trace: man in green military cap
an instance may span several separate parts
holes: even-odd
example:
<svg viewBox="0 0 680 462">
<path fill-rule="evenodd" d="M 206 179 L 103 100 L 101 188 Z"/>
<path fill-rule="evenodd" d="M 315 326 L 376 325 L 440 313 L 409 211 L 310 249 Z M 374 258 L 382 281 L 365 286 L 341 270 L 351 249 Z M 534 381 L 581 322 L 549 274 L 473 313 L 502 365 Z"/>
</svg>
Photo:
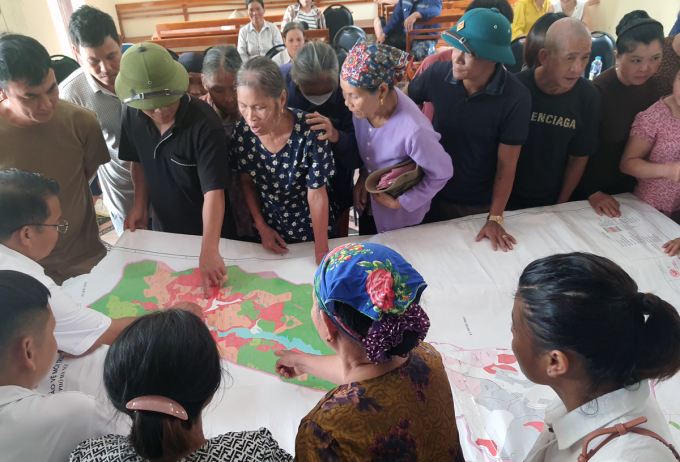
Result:
<svg viewBox="0 0 680 462">
<path fill-rule="evenodd" d="M 512 188 L 521 146 L 526 140 L 530 121 L 531 99 L 529 91 L 502 65 L 516 63 L 511 48 L 511 24 L 496 8 L 479 8 L 468 11 L 452 29 L 442 34 L 442 38 L 453 47 L 451 60 L 434 63 L 410 83 L 407 89 L 408 94 L 418 105 L 429 101 L 434 107 L 433 126 L 441 135 L 440 143 L 452 158 L 455 175 L 435 197 L 425 221 L 442 221 L 480 213 L 488 213 L 488 219 L 477 236 L 477 242 L 488 237 L 495 251 L 499 246 L 505 252 L 517 241 L 503 229 L 503 214 Z"/>
<path fill-rule="evenodd" d="M 189 83 L 187 71 L 160 45 L 149 43 L 141 43 L 132 47 L 123 55 L 115 86 L 116 93 L 124 104 L 119 152 L 120 159 L 132 162 L 131 173 L 135 191 L 135 204 L 125 220 L 125 230 L 147 229 L 149 221 L 149 205 L 152 211 L 151 228 L 156 231 L 203 236 L 202 246 L 199 263 L 205 296 L 209 297 L 211 285 L 220 285 L 226 276 L 226 268 L 219 251 L 220 237 L 234 237 L 234 222 L 229 203 L 225 198 L 229 166 L 228 161 L 226 136 L 220 119 L 208 104 L 186 93 Z"/>
</svg>

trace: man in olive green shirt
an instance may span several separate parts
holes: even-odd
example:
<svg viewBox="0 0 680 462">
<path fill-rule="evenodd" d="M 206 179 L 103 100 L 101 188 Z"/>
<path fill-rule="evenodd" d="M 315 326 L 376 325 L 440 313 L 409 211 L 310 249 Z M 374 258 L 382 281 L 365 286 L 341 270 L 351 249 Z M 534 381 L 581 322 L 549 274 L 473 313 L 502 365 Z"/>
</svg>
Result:
<svg viewBox="0 0 680 462">
<path fill-rule="evenodd" d="M 107 253 L 100 239 L 89 183 L 100 165 L 109 161 L 110 157 L 96 116 L 91 111 L 59 99 L 57 84 L 49 55 L 43 46 L 31 37 L 11 34 L 0 38 L 0 137 L 2 141 L 0 169 L 16 168 L 41 174 L 57 181 L 61 190 L 59 195 L 64 219 L 68 222 L 68 231 L 60 235 L 53 253 L 40 262 L 46 273 L 58 284 L 69 278 L 89 272 Z"/>
</svg>

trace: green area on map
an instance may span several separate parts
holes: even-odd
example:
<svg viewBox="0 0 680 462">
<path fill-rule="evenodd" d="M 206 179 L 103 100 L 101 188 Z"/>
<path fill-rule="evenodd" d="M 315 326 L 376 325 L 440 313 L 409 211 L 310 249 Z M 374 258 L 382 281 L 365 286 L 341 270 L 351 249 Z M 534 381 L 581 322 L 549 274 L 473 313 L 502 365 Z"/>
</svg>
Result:
<svg viewBox="0 0 680 462">
<path fill-rule="evenodd" d="M 227 266 L 228 280 L 220 287 L 214 287 L 208 300 L 203 297 L 202 284 L 198 268 L 177 272 L 161 262 L 144 261 L 129 264 L 125 267 L 123 277 L 112 291 L 92 304 L 92 308 L 114 318 L 144 315 L 160 309 L 165 309 L 183 301 L 193 302 L 201 307 L 203 318 L 216 341 L 222 358 L 229 361 L 266 373 L 279 376 L 275 373 L 276 358 L 274 351 L 284 349 L 319 355 L 326 355 L 334 353 L 319 336 L 311 318 L 312 300 L 312 284 L 294 284 L 280 278 L 274 273 L 248 273 L 236 266 Z M 336 385 L 306 374 L 292 379 L 281 379 L 286 382 L 321 390 L 330 390 Z"/>
</svg>

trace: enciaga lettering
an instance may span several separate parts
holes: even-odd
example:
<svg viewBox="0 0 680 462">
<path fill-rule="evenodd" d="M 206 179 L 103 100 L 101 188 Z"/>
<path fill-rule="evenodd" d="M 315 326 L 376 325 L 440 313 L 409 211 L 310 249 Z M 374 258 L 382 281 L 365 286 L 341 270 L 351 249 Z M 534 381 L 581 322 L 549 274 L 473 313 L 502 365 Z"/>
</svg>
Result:
<svg viewBox="0 0 680 462">
<path fill-rule="evenodd" d="M 550 114 L 532 112 L 531 122 L 536 122 L 549 124 L 571 129 L 576 129 L 576 123 L 575 119 L 566 118 L 560 117 Z"/>
</svg>

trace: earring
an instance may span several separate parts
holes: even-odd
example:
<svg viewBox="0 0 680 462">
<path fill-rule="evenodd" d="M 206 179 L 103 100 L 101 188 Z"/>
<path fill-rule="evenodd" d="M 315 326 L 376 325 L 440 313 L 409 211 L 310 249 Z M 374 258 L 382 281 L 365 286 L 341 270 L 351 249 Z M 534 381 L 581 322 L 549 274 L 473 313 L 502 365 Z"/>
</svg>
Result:
<svg viewBox="0 0 680 462">
<path fill-rule="evenodd" d="M 547 373 L 550 374 L 551 373 L 551 369 L 547 369 Z"/>
<path fill-rule="evenodd" d="M 327 342 L 330 343 L 334 340 L 329 336 L 327 336 L 326 339 Z"/>
<path fill-rule="evenodd" d="M 379 100 L 381 101 L 381 105 L 383 105 L 384 99 Z"/>
<path fill-rule="evenodd" d="M 281 109 L 281 114 L 284 114 L 284 108 Z"/>
</svg>

